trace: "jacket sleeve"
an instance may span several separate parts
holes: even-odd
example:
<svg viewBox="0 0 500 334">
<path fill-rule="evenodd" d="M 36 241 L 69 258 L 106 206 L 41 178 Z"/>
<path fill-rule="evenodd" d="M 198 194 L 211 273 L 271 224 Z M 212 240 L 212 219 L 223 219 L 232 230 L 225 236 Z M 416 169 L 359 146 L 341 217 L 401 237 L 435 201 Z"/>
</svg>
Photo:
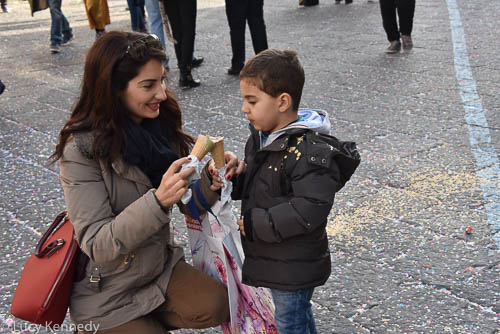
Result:
<svg viewBox="0 0 500 334">
<path fill-rule="evenodd" d="M 310 161 L 312 156 L 307 156 L 300 159 L 290 176 L 292 193 L 286 201 L 268 209 L 258 208 L 251 209 L 244 217 L 245 233 L 250 232 L 250 239 L 259 240 L 271 243 L 275 243 L 299 235 L 308 233 L 326 224 L 327 218 L 333 204 L 335 191 L 339 175 L 338 168 L 333 158 L 324 152 L 318 156 L 313 157 L 314 162 L 319 156 L 319 164 Z"/>
<path fill-rule="evenodd" d="M 75 229 L 76 239 L 81 248 L 95 263 L 100 264 L 111 261 L 135 249 L 142 243 L 170 222 L 170 215 L 162 210 L 156 200 L 152 189 L 140 197 L 119 213 L 114 213 L 110 203 L 109 196 L 104 183 L 100 164 L 84 157 L 75 146 L 74 141 L 69 141 L 66 145 L 63 157 L 59 160 L 60 176 L 68 213 Z"/>
</svg>

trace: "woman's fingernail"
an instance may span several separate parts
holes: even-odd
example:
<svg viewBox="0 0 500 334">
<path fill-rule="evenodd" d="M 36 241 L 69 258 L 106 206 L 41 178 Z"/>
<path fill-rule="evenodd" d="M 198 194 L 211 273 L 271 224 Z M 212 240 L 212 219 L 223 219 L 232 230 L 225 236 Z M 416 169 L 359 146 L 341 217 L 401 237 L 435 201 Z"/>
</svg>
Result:
<svg viewBox="0 0 500 334">
<path fill-rule="evenodd" d="M 191 157 L 186 158 L 189 160 L 187 161 L 191 161 Z"/>
<path fill-rule="evenodd" d="M 230 180 L 231 176 L 227 175 L 226 178 L 228 180 Z"/>
</svg>

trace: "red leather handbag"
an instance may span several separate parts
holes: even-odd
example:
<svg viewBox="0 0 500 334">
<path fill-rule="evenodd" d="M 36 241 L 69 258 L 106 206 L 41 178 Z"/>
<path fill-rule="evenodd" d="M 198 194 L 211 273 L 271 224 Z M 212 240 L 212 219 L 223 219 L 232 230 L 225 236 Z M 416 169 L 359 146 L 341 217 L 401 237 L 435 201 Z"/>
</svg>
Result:
<svg viewBox="0 0 500 334">
<path fill-rule="evenodd" d="M 48 327 L 61 324 L 64 320 L 68 309 L 78 256 L 79 248 L 74 238 L 74 229 L 66 213 L 59 214 L 39 241 L 34 252 L 28 259 L 21 274 L 11 306 L 11 314 L 21 319 Z"/>
</svg>

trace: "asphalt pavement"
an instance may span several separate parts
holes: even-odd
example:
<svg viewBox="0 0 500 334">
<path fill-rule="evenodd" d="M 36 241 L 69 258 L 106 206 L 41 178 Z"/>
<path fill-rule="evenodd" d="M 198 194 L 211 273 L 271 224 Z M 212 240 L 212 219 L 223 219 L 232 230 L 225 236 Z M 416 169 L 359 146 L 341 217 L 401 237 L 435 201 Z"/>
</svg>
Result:
<svg viewBox="0 0 500 334">
<path fill-rule="evenodd" d="M 382 53 L 388 44 L 382 26 L 378 1 L 356 0 L 351 5 L 337 4 L 332 0 L 321 0 L 319 7 L 298 7 L 298 0 L 266 0 L 265 17 L 270 47 L 296 49 L 307 73 L 301 106 L 328 110 L 332 124 L 332 134 L 343 140 L 356 141 L 363 161 L 351 181 L 338 193 L 329 219 L 328 230 L 332 260 L 332 275 L 325 285 L 316 289 L 313 304 L 319 333 L 500 333 L 500 190 L 498 153 L 500 149 L 500 40 L 497 26 L 500 19 L 500 0 L 418 0 L 415 14 L 412 51 L 389 55 Z M 0 79 L 7 87 L 0 100 L 0 333 L 29 333 L 37 330 L 9 314 L 10 303 L 23 265 L 41 234 L 64 205 L 56 166 L 47 166 L 47 158 L 54 150 L 58 135 L 78 95 L 85 55 L 95 36 L 89 28 L 82 0 L 64 0 L 62 8 L 74 30 L 75 40 L 59 54 L 49 53 L 50 16 L 48 11 L 37 12 L 32 18 L 27 1 L 9 0 L 10 13 L 0 14 Z M 196 54 L 205 57 L 205 63 L 192 74 L 203 82 L 199 88 L 183 91 L 177 87 L 178 73 L 172 45 L 166 47 L 171 59 L 170 85 L 180 98 L 186 131 L 195 137 L 198 133 L 225 136 L 226 147 L 242 157 L 244 144 L 248 135 L 247 122 L 240 111 L 239 80 L 225 73 L 232 56 L 223 0 L 198 0 Z M 112 23 L 108 29 L 130 29 L 130 17 L 124 0 L 108 0 Z M 176 237 L 188 248 L 183 219 L 177 211 L 175 221 Z M 204 330 L 180 330 L 175 333 L 222 333 L 219 328 Z M 247 58 L 254 54 L 247 31 Z"/>
</svg>

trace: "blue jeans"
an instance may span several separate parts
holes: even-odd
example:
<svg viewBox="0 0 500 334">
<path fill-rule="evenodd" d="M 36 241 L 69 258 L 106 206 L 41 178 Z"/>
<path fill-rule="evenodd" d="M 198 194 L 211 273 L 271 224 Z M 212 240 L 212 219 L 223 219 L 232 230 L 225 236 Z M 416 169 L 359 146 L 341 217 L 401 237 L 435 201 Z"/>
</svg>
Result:
<svg viewBox="0 0 500 334">
<path fill-rule="evenodd" d="M 279 334 L 317 334 L 314 318 L 310 301 L 314 292 L 314 288 L 295 291 L 288 291 L 276 289 L 271 289 L 272 294 L 275 307 L 275 318 Z"/>
<path fill-rule="evenodd" d="M 142 32 L 147 32 L 145 20 L 144 5 L 144 0 L 127 0 L 127 3 L 129 8 L 131 19 L 131 27 L 133 31 Z"/>
<path fill-rule="evenodd" d="M 66 18 L 61 9 L 62 0 L 48 0 L 48 5 L 50 9 L 51 19 L 51 34 L 50 39 L 52 44 L 60 44 L 62 40 L 62 36 L 72 36 L 72 30 L 67 19 Z"/>
<path fill-rule="evenodd" d="M 145 4 L 146 10 L 148 14 L 149 22 L 150 32 L 158 36 L 165 51 L 166 51 L 165 35 L 164 32 L 162 16 L 160 10 L 159 4 L 159 0 L 145 0 Z M 168 59 L 163 63 L 164 67 L 168 67 Z"/>
</svg>

